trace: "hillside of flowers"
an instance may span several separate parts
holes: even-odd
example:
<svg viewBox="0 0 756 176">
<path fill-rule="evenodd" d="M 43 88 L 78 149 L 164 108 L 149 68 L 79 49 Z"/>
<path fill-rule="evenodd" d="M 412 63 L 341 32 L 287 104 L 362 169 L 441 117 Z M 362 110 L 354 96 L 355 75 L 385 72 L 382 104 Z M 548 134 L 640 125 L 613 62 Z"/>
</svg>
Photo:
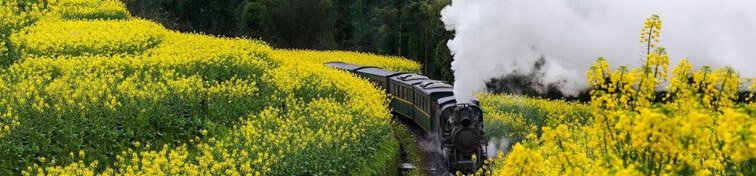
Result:
<svg viewBox="0 0 756 176">
<path fill-rule="evenodd" d="M 340 60 L 367 65 L 390 66 L 398 71 L 419 71 L 419 64 L 402 59 L 347 52 L 322 52 L 276 50 L 259 41 L 239 38 L 227 38 L 170 31 L 155 23 L 131 17 L 122 2 L 114 0 L 55 0 L 51 1 L 9 0 L 0 2 L 0 154 L 0 175 L 88 175 L 92 174 L 123 175 L 377 175 L 393 174 L 397 157 L 398 143 L 392 134 L 385 95 L 369 83 L 350 74 L 325 67 L 322 62 Z"/>
<path fill-rule="evenodd" d="M 646 62 L 641 67 L 633 68 L 622 66 L 612 69 L 606 60 L 599 58 L 587 73 L 588 83 L 592 88 L 590 105 L 566 105 L 555 107 L 543 102 L 529 109 L 556 108 L 561 110 L 549 110 L 546 116 L 523 116 L 515 114 L 488 126 L 502 126 L 515 131 L 515 137 L 525 136 L 505 155 L 500 155 L 489 173 L 497 175 L 751 175 L 756 174 L 756 107 L 753 93 L 742 100 L 738 100 L 738 92 L 744 90 L 756 91 L 756 82 L 740 76 L 737 71 L 730 68 L 693 67 L 692 63 L 683 59 L 673 68 L 669 70 L 669 58 L 665 49 L 658 45 L 662 22 L 659 16 L 649 17 L 642 29 L 641 41 L 648 50 Z M 505 109 L 511 109 L 511 105 L 506 108 L 495 108 L 486 112 L 489 118 L 508 114 Z M 496 99 L 484 94 L 482 99 Z M 538 100 L 525 100 L 526 105 Z M 666 90 L 664 94 L 656 94 L 660 90 Z M 482 103 L 498 103 L 491 100 Z"/>
<path fill-rule="evenodd" d="M 368 82 L 345 72 L 325 67 L 323 62 L 338 61 L 405 72 L 418 72 L 421 65 L 403 58 L 342 51 L 318 51 L 275 49 L 261 41 L 242 38 L 230 38 L 172 31 L 152 21 L 132 17 L 120 0 L 5 0 L 0 3 L 0 175 L 396 175 L 400 144 L 415 143 L 405 128 L 390 121 L 386 95 Z M 684 59 L 672 66 L 667 52 L 660 44 L 661 18 L 652 15 L 641 29 L 641 43 L 645 47 L 645 62 L 640 67 L 613 66 L 600 57 L 586 73 L 591 91 L 591 103 L 584 103 L 537 99 L 510 95 L 479 94 L 484 113 L 485 133 L 488 138 L 505 138 L 513 143 L 479 172 L 491 175 L 756 175 L 756 95 L 742 95 L 746 89 L 756 93 L 756 82 L 727 67 L 717 68 L 697 66 Z M 406 150 L 410 163 L 423 163 L 418 146 L 409 145 Z M 420 175 L 421 171 L 415 170 L 409 174 Z"/>
</svg>

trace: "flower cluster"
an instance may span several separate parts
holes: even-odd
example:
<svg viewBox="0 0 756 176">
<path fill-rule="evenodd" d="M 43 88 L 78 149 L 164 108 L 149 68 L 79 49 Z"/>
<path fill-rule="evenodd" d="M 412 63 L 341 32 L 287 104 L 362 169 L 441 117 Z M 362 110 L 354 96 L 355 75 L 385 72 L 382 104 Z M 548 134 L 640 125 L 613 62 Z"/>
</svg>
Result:
<svg viewBox="0 0 756 176">
<path fill-rule="evenodd" d="M 54 5 L 52 11 L 54 11 L 52 15 L 58 18 L 69 20 L 76 19 L 126 19 L 130 18 L 130 15 L 124 4 L 119 0 L 58 0 Z"/>
<path fill-rule="evenodd" d="M 47 4 L 44 2 L 25 0 L 5 0 L 0 3 L 0 66 L 5 66 L 11 64 L 13 55 L 9 41 L 9 37 L 20 29 L 32 24 L 47 12 Z"/>
<path fill-rule="evenodd" d="M 74 21 L 54 21 L 39 23 L 33 26 L 22 29 L 17 35 L 13 35 L 10 39 L 14 46 L 22 57 L 42 57 L 75 56 L 110 55 L 119 54 L 129 54 L 134 55 L 156 46 L 161 42 L 166 32 L 162 26 L 146 20 L 137 20 L 118 21 L 110 20 Z"/>
<path fill-rule="evenodd" d="M 619 67 L 613 71 L 606 60 L 601 58 L 587 71 L 588 83 L 591 87 L 590 119 L 583 125 L 568 122 L 542 127 L 542 133 L 530 135 L 513 149 L 504 159 L 497 161 L 494 172 L 501 175 L 517 174 L 536 175 L 691 175 L 753 175 L 753 161 L 756 157 L 756 113 L 753 102 L 738 102 L 738 93 L 744 82 L 734 70 L 728 67 L 713 69 L 709 67 L 695 68 L 684 58 L 670 73 L 667 69 L 669 60 L 665 50 L 657 45 L 661 24 L 659 16 L 652 16 L 646 22 L 642 34 L 642 40 L 649 48 L 646 63 L 638 68 Z"/>
<path fill-rule="evenodd" d="M 662 25 L 662 21 L 660 17 L 657 15 L 652 15 L 652 16 L 646 19 L 643 26 L 641 30 L 640 42 L 646 44 L 648 48 L 655 48 L 658 44 L 660 41 L 660 34 Z"/>
<path fill-rule="evenodd" d="M 555 126 L 559 124 L 582 125 L 588 123 L 590 112 L 590 107 L 583 104 L 558 100 L 552 100 L 534 99 L 520 96 L 510 95 L 480 94 L 476 96 L 478 97 L 481 103 L 481 108 L 484 113 L 484 124 L 485 134 L 489 137 L 506 137 L 515 142 L 520 141 L 530 134 L 540 135 L 543 127 Z"/>
<path fill-rule="evenodd" d="M 751 86 L 750 87 L 751 93 L 748 98 L 747 100 L 750 102 L 753 102 L 750 104 L 755 105 L 756 105 L 756 103 L 752 103 L 755 102 L 756 102 L 756 80 L 750 80 L 753 82 Z"/>
</svg>

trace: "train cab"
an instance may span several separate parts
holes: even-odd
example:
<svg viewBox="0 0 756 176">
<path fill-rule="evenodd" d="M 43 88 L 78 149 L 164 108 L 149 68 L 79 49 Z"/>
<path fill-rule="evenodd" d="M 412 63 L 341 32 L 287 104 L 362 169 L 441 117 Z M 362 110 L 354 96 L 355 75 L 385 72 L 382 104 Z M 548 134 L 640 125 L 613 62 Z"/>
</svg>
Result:
<svg viewBox="0 0 756 176">
<path fill-rule="evenodd" d="M 453 95 L 448 97 L 444 97 L 437 100 L 434 104 L 438 106 L 434 109 L 436 109 L 436 113 L 438 114 L 438 125 L 440 128 L 436 131 L 439 131 L 439 136 L 442 137 L 447 137 L 451 135 L 449 129 L 444 128 L 446 127 L 450 127 L 449 123 L 451 122 L 449 120 L 453 118 L 453 114 L 456 107 L 456 99 Z M 443 143 L 443 140 L 439 140 L 442 141 Z"/>
</svg>

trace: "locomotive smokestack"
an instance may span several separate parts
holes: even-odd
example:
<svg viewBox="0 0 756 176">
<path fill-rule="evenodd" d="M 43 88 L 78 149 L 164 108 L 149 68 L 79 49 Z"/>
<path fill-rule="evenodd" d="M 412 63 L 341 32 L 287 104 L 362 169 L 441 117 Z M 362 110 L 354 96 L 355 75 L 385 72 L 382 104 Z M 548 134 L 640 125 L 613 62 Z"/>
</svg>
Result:
<svg viewBox="0 0 756 176">
<path fill-rule="evenodd" d="M 471 121 L 471 113 L 469 109 L 463 104 L 464 105 L 457 105 L 460 107 L 457 112 L 457 116 L 461 125 L 465 126 L 469 126 L 471 124 L 470 119 Z"/>
<path fill-rule="evenodd" d="M 461 104 L 457 104 L 457 106 L 455 109 L 455 116 L 457 120 L 458 123 L 463 126 L 468 127 L 473 124 L 473 120 L 477 120 L 476 119 L 478 115 L 472 107 L 472 104 L 464 103 L 459 103 Z"/>
</svg>

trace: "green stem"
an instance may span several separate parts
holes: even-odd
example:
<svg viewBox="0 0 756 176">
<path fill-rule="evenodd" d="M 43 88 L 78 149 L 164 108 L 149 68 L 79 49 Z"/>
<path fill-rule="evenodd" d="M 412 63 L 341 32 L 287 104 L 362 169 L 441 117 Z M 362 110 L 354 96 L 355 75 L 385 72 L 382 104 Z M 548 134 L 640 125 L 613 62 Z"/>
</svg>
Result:
<svg viewBox="0 0 756 176">
<path fill-rule="evenodd" d="M 639 99 L 640 93 L 641 92 L 643 83 L 648 72 L 649 61 L 649 57 L 651 48 L 651 40 L 652 38 L 654 25 L 651 25 L 649 29 L 647 44 L 646 62 L 643 68 L 641 69 L 644 69 L 644 75 L 643 75 L 639 84 L 638 89 L 636 92 L 635 99 L 636 103 Z M 636 108 L 635 104 L 632 104 L 633 111 Z"/>
<path fill-rule="evenodd" d="M 729 77 L 731 76 L 732 72 L 733 71 L 729 70 L 727 71 L 727 75 L 722 82 L 722 84 L 719 91 L 718 96 L 716 96 L 720 99 L 717 99 L 717 103 L 714 104 L 716 110 L 717 109 L 719 108 L 719 103 L 720 103 L 723 101 L 721 100 L 727 97 L 722 97 L 722 95 L 726 87 L 726 84 Z"/>
</svg>

